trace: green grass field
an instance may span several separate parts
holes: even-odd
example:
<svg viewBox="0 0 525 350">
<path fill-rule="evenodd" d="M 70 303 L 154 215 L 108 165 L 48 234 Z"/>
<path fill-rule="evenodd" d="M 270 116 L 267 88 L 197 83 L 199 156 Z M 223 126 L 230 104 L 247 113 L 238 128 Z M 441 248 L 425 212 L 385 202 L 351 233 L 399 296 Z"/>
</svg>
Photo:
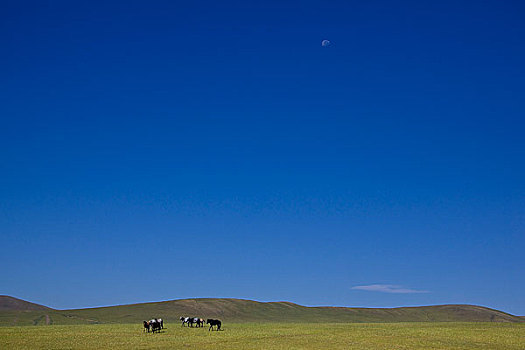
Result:
<svg viewBox="0 0 525 350">
<path fill-rule="evenodd" d="M 184 328 L 177 324 L 170 324 L 159 334 L 143 334 L 141 324 L 61 325 L 26 327 L 0 327 L 0 348 L 5 349 L 325 349 L 501 349 L 525 349 L 525 324 L 509 323 L 446 323 L 371 323 L 322 324 L 264 323 L 224 324 L 224 331 L 210 332 L 205 328 Z"/>
</svg>

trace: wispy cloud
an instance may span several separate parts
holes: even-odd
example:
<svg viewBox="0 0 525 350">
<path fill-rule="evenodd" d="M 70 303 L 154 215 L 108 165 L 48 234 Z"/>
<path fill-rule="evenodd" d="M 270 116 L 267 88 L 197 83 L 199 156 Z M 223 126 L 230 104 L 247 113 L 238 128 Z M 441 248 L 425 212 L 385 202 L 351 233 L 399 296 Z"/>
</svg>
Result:
<svg viewBox="0 0 525 350">
<path fill-rule="evenodd" d="M 407 288 L 397 285 L 374 284 L 373 285 L 369 285 L 355 286 L 350 289 L 357 290 L 372 291 L 376 292 L 391 293 L 405 294 L 422 293 L 429 293 L 428 291 L 422 290 L 418 290 Z"/>
</svg>

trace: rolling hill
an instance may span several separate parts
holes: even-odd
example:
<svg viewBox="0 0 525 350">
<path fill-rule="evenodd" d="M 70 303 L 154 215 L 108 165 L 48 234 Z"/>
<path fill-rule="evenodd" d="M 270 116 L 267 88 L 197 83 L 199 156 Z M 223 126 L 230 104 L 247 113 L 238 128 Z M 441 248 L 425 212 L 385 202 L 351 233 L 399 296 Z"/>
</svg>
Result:
<svg viewBox="0 0 525 350">
<path fill-rule="evenodd" d="M 0 312 L 5 311 L 11 311 L 22 310 L 26 311 L 31 310 L 52 310 L 51 308 L 41 305 L 33 303 L 23 300 L 8 296 L 0 295 Z"/>
<path fill-rule="evenodd" d="M 261 302 L 238 299 L 216 299 L 210 298 L 188 299 L 94 308 L 63 310 L 58 310 L 6 296 L 0 296 L 0 326 L 26 325 L 67 324 L 126 323 L 138 323 L 153 317 L 162 317 L 166 323 L 178 323 L 180 315 L 195 316 L 206 318 L 219 318 L 227 322 L 419 322 L 524 322 L 523 318 L 489 308 L 472 305 L 444 305 L 413 307 L 387 308 L 311 307 L 307 307 L 288 302 Z"/>
</svg>

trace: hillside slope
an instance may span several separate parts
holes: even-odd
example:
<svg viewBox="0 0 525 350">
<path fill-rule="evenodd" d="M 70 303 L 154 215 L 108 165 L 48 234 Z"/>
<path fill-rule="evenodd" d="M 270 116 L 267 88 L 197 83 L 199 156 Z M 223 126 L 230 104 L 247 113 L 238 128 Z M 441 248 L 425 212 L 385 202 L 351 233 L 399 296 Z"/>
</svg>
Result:
<svg viewBox="0 0 525 350">
<path fill-rule="evenodd" d="M 33 325 L 56 324 L 111 323 L 139 323 L 143 320 L 161 316 L 167 323 L 179 323 L 179 317 L 183 315 L 207 318 L 218 318 L 226 322 L 331 322 L 335 323 L 346 322 L 445 322 L 449 321 L 462 322 L 523 322 L 522 318 L 499 311 L 483 307 L 470 305 L 445 305 L 414 307 L 390 308 L 357 308 L 335 307 L 307 307 L 288 302 L 260 302 L 236 299 L 220 299 L 205 298 L 201 299 L 188 299 L 107 307 L 70 310 L 55 310 L 47 308 L 43 310 L 5 310 L 0 312 L 0 325 Z"/>
<path fill-rule="evenodd" d="M 0 295 L 0 311 L 17 311 L 40 310 L 53 310 L 45 306 L 33 303 L 20 299 L 5 295 Z"/>
</svg>

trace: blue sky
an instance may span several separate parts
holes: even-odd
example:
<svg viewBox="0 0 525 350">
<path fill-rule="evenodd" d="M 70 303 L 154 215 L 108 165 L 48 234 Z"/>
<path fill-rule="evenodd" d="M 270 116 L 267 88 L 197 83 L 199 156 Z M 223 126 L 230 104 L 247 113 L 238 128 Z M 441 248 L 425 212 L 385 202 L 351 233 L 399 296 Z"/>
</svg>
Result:
<svg viewBox="0 0 525 350">
<path fill-rule="evenodd" d="M 302 304 L 383 307 L 453 303 L 479 304 L 525 316 L 524 288 L 525 212 L 525 85 L 525 6 L 519 1 L 442 1 L 438 3 L 374 1 L 179 2 L 175 1 L 36 2 L 6 1 L 0 10 L 0 217 L 1 251 L 0 292 L 62 309 L 192 297 L 232 297 L 269 301 L 286 300 Z"/>
</svg>

